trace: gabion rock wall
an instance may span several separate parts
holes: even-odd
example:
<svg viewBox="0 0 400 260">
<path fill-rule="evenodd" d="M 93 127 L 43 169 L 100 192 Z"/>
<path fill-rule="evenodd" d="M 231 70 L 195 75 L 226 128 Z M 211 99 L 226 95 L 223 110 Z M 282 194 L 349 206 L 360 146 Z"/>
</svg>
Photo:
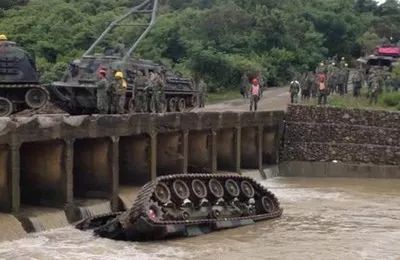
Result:
<svg viewBox="0 0 400 260">
<path fill-rule="evenodd" d="M 346 109 L 327 107 L 293 105 L 288 108 L 286 120 L 286 129 L 283 156 L 285 160 L 292 161 L 335 161 L 349 163 L 365 163 L 385 165 L 400 165 L 400 112 L 395 112 L 351 109 Z"/>
</svg>

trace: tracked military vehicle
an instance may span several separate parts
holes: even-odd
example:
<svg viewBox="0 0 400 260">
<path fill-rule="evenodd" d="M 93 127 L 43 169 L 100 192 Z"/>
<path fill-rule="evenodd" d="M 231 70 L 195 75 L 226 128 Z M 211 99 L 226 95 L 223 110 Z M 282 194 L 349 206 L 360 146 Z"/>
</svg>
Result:
<svg viewBox="0 0 400 260">
<path fill-rule="evenodd" d="M 76 227 L 82 230 L 89 230 L 93 229 L 95 234 L 102 237 L 118 240 L 139 241 L 157 240 L 180 236 L 193 236 L 219 230 L 252 224 L 257 221 L 272 219 L 280 217 L 283 211 L 276 197 L 264 187 L 250 178 L 237 175 L 197 174 L 183 174 L 160 177 L 144 186 L 139 193 L 131 209 L 124 212 L 115 213 L 90 218 L 82 221 Z"/>
<path fill-rule="evenodd" d="M 38 109 L 46 105 L 49 99 L 49 95 L 46 89 L 39 84 L 39 75 L 36 69 L 35 63 L 28 53 L 21 48 L 17 46 L 15 42 L 7 41 L 0 41 L 0 117 L 8 116 L 15 112 L 28 108 L 34 109 Z"/>
<path fill-rule="evenodd" d="M 141 4 L 133 8 L 127 13 L 120 18 L 113 22 L 83 55 L 80 60 L 76 60 L 71 64 L 62 81 L 53 83 L 49 90 L 52 94 L 55 103 L 68 112 L 74 114 L 96 113 L 96 83 L 98 80 L 98 70 L 106 70 L 108 73 L 107 77 L 110 83 L 116 71 L 122 71 L 128 86 L 125 107 L 130 113 L 139 112 L 156 112 L 155 98 L 152 92 L 145 89 L 149 81 L 151 72 L 159 74 L 164 83 L 163 93 L 160 106 L 162 112 L 170 111 L 171 112 L 184 112 L 198 106 L 199 91 L 191 79 L 184 78 L 168 70 L 162 65 L 151 61 L 132 58 L 132 54 L 142 40 L 151 29 L 155 22 L 158 6 L 158 0 L 146 0 Z M 113 48 L 107 43 L 107 39 L 113 38 L 112 32 L 122 27 L 144 28 L 137 39 L 129 49 L 122 43 L 117 44 Z M 144 19 L 150 19 L 148 23 L 143 23 L 143 18 L 139 23 L 134 21 L 129 23 L 127 21 L 129 18 L 148 15 L 151 16 Z"/>
</svg>

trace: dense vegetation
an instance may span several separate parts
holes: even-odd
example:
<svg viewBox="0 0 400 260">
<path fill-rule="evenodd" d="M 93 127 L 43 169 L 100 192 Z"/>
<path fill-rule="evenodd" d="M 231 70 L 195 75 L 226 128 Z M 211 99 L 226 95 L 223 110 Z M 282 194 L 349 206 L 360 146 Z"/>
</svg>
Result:
<svg viewBox="0 0 400 260">
<path fill-rule="evenodd" d="M 163 61 L 183 73 L 205 78 L 213 89 L 233 87 L 237 85 L 243 72 L 254 74 L 260 73 L 272 84 L 282 83 L 291 78 L 295 73 L 311 69 L 322 59 L 336 55 L 345 57 L 349 60 L 369 52 L 385 37 L 392 37 L 395 42 L 400 41 L 400 4 L 395 0 L 389 0 L 379 6 L 372 0 L 184 0 L 164 0 L 157 25 L 141 45 L 137 55 Z M 141 0 L 31 0 L 27 5 L 25 0 L 16 1 L 2 0 L 0 4 L 0 31 L 32 52 L 35 56 L 44 81 L 50 81 L 58 78 L 70 61 L 80 56 L 83 52 L 114 18 L 120 15 L 128 8 Z M 130 31 L 121 35 L 126 42 L 130 37 Z"/>
</svg>

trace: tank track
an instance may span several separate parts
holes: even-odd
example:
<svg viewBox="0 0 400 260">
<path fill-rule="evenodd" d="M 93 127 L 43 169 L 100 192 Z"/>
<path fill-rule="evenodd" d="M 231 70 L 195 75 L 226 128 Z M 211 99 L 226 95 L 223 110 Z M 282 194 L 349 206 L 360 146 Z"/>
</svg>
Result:
<svg viewBox="0 0 400 260">
<path fill-rule="evenodd" d="M 108 220 L 106 215 L 95 217 L 84 221 L 84 224 L 77 225 L 77 228 L 85 230 L 90 229 L 94 229 L 95 234 L 103 237 L 124 239 L 122 233 L 126 232 L 131 233 L 142 229 L 138 223 L 144 223 L 155 229 L 171 226 L 177 227 L 202 226 L 211 226 L 222 222 L 229 223 L 240 223 L 248 221 L 259 221 L 277 218 L 281 216 L 283 211 L 280 206 L 278 199 L 273 194 L 260 184 L 248 177 L 244 177 L 236 174 L 180 174 L 160 177 L 142 187 L 131 209 L 122 213 L 114 213 L 109 216 Z M 203 183 L 207 183 L 207 194 L 201 199 L 194 193 L 193 184 L 188 186 L 190 195 L 178 197 L 179 189 L 185 186 L 181 183 L 181 187 L 173 187 L 178 180 L 182 181 L 186 184 L 195 180 L 199 180 Z M 226 187 L 228 180 L 237 184 L 245 181 L 253 187 L 253 196 L 246 197 L 241 187 L 239 187 L 239 192 L 235 197 L 228 192 Z M 217 180 L 221 185 L 225 194 L 219 197 L 213 195 L 209 184 L 211 179 Z M 169 194 L 162 202 L 156 195 L 156 190 L 157 186 L 166 187 L 165 191 L 169 189 Z M 265 197 L 271 208 L 270 213 L 260 208 L 260 204 Z M 203 201 L 208 201 L 209 206 L 200 206 Z M 187 209 L 183 204 L 187 203 Z M 218 211 L 218 215 L 213 214 Z M 179 194 L 185 195 L 185 192 Z M 253 203 L 249 203 L 252 199 Z"/>
</svg>

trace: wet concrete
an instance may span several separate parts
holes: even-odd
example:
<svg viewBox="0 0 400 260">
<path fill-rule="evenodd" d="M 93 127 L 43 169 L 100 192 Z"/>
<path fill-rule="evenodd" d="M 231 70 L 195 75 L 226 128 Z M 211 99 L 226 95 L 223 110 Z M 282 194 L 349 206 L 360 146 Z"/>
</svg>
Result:
<svg viewBox="0 0 400 260">
<path fill-rule="evenodd" d="M 6 259 L 164 259 L 316 259 L 400 259 L 400 180 L 352 179 L 307 178 L 275 178 L 264 182 L 278 197 L 285 210 L 282 218 L 274 221 L 257 223 L 256 225 L 218 232 L 194 238 L 145 243 L 118 242 L 93 237 L 90 232 L 82 232 L 69 228 L 60 229 L 38 234 L 32 234 L 21 240 L 0 243 L 0 257 Z"/>
</svg>

